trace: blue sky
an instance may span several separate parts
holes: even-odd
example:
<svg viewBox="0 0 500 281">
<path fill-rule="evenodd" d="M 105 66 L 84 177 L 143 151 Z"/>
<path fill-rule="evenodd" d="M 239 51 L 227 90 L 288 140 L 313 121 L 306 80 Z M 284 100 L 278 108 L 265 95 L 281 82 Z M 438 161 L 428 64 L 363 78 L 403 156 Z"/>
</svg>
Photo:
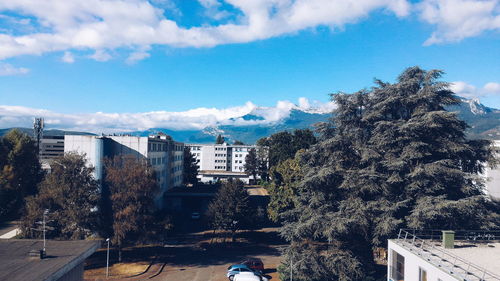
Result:
<svg viewBox="0 0 500 281">
<path fill-rule="evenodd" d="M 348 0 L 340 1 L 318 0 L 270 0 L 266 1 L 220 0 L 155 0 L 109 1 L 89 0 L 86 6 L 75 0 L 62 1 L 21 1 L 13 0 L 0 5 L 0 127 L 23 124 L 35 114 L 53 116 L 54 127 L 61 122 L 61 116 L 73 116 L 76 121 L 65 126 L 74 127 L 84 115 L 99 112 L 110 114 L 139 114 L 155 111 L 184 113 L 192 109 L 207 108 L 197 118 L 207 118 L 207 109 L 215 108 L 210 114 L 224 116 L 224 109 L 253 110 L 245 103 L 277 109 L 279 100 L 298 104 L 299 98 L 307 97 L 308 103 L 319 106 L 328 102 L 328 93 L 339 91 L 352 92 L 371 85 L 374 77 L 391 82 L 405 67 L 418 65 L 425 69 L 443 69 L 446 73 L 444 80 L 455 83 L 453 89 L 462 96 L 479 99 L 488 106 L 500 108 L 500 1 L 432 0 L 415 1 L 395 0 Z M 137 125 L 126 123 L 135 128 L 159 124 L 150 120 Z M 113 122 L 96 120 L 97 127 Z"/>
</svg>

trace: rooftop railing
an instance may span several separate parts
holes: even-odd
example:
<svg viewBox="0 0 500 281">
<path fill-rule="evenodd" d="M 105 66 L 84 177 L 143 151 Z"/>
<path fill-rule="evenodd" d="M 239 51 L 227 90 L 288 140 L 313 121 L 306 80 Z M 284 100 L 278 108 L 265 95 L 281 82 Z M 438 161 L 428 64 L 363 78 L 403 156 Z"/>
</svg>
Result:
<svg viewBox="0 0 500 281">
<path fill-rule="evenodd" d="M 448 273 L 457 277 L 461 280 L 468 281 L 483 281 L 496 280 L 500 281 L 500 276 L 497 275 L 454 254 L 447 251 L 440 247 L 436 247 L 434 239 L 441 239 L 442 234 L 438 234 L 436 230 L 423 230 L 401 229 L 397 239 L 409 250 L 431 263 L 439 267 Z M 500 240 L 500 231 L 464 231 L 458 236 L 465 238 L 461 240 L 476 242 L 485 241 Z M 459 240 L 456 235 L 454 240 Z M 417 234 L 422 234 L 422 236 L 417 236 Z"/>
</svg>

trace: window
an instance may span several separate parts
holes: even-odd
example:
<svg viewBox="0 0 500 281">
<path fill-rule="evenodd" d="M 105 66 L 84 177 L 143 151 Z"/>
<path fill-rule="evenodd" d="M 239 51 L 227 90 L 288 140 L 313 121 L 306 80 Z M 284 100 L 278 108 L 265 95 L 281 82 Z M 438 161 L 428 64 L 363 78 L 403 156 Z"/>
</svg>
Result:
<svg viewBox="0 0 500 281">
<path fill-rule="evenodd" d="M 419 281 L 425 281 L 429 280 L 427 278 L 427 273 L 424 269 L 419 267 Z"/>
<path fill-rule="evenodd" d="M 391 261 L 391 278 L 395 281 L 404 281 L 404 264 L 405 260 L 403 256 L 396 252 L 397 251 L 392 250 L 391 253 L 392 256 Z"/>
</svg>

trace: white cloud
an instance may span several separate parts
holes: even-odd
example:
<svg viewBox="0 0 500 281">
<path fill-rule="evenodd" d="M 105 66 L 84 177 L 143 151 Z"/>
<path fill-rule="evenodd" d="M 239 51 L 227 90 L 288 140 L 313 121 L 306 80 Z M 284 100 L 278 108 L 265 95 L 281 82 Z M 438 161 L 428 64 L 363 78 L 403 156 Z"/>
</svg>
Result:
<svg viewBox="0 0 500 281">
<path fill-rule="evenodd" d="M 21 67 L 16 67 L 10 64 L 6 63 L 0 62 L 0 76 L 4 76 L 19 75 L 27 74 L 29 71 L 29 69 Z"/>
<path fill-rule="evenodd" d="M 462 81 L 459 81 L 451 83 L 450 89 L 459 96 L 466 98 L 473 99 L 477 99 L 485 97 L 496 96 L 500 96 L 500 83 L 492 82 L 486 83 L 483 87 L 479 88 Z"/>
<path fill-rule="evenodd" d="M 424 0 L 418 4 L 421 19 L 426 22 L 435 25 L 437 29 L 426 41 L 423 45 L 429 45 L 450 42 L 456 42 L 471 37 L 476 36 L 488 30 L 500 30 L 500 1 L 495 0 Z"/>
<path fill-rule="evenodd" d="M 112 57 L 109 53 L 104 50 L 100 49 L 97 50 L 93 53 L 95 54 L 88 56 L 91 58 L 97 61 L 101 62 L 105 62 L 111 59 Z"/>
<path fill-rule="evenodd" d="M 148 46 L 146 46 L 130 54 L 126 61 L 129 64 L 134 64 L 139 61 L 147 58 L 151 56 L 150 55 L 148 52 L 151 48 Z"/>
<path fill-rule="evenodd" d="M 318 0 L 225 0 L 226 4 L 231 5 L 240 12 L 235 16 L 235 22 L 217 25 L 204 25 L 188 28 L 181 27 L 173 20 L 165 17 L 165 10 L 172 6 L 170 1 L 156 0 L 152 2 L 144 0 L 88 0 L 84 1 L 76 0 L 13 0 L 0 2 L 0 12 L 10 13 L 14 12 L 27 18 L 33 18 L 32 25 L 36 30 L 18 35 L 14 32 L 7 32 L 0 34 L 0 60 L 25 54 L 38 55 L 51 52 L 75 49 L 97 51 L 92 57 L 98 60 L 110 59 L 99 55 L 105 50 L 112 50 L 118 48 L 130 48 L 132 52 L 142 47 L 155 44 L 179 47 L 208 47 L 229 43 L 240 43 L 264 39 L 322 25 L 341 29 L 345 24 L 359 21 L 374 11 L 382 9 L 390 11 L 398 16 L 405 16 L 409 13 L 410 5 L 406 0 L 346 0 L 342 1 Z M 221 18 L 226 16 L 227 11 L 219 9 L 220 1 L 200 0 L 207 9 L 216 9 L 222 14 L 213 16 Z"/>
<path fill-rule="evenodd" d="M 0 106 L 0 128 L 19 127 L 31 127 L 34 117 L 44 117 L 46 125 L 51 128 L 86 131 L 98 133 L 103 133 L 123 132 L 153 128 L 167 128 L 175 130 L 198 129 L 220 125 L 244 125 L 267 124 L 277 122 L 289 116 L 292 110 L 297 109 L 313 112 L 330 112 L 333 105 L 331 102 L 323 103 L 316 101 L 311 102 L 304 98 L 300 98 L 298 106 L 289 101 L 280 101 L 273 107 L 260 107 L 250 102 L 245 103 L 244 105 L 222 109 L 212 108 L 198 108 L 181 112 L 173 112 L 161 111 L 138 113 L 105 113 L 101 112 L 84 114 L 66 114 L 40 109 L 30 108 L 19 106 Z M 246 120 L 242 117 L 248 114 L 259 116 L 263 120 Z"/>
<path fill-rule="evenodd" d="M 61 59 L 61 60 L 66 63 L 74 63 L 75 61 L 75 59 L 72 53 L 68 51 L 64 52 L 64 53 Z"/>
</svg>

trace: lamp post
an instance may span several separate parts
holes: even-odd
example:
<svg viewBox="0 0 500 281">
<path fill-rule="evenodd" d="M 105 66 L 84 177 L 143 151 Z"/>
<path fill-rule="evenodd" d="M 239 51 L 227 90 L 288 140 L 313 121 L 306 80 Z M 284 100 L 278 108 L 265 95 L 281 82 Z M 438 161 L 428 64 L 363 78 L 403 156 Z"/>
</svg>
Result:
<svg viewBox="0 0 500 281">
<path fill-rule="evenodd" d="M 106 278 L 108 278 L 109 274 L 109 253 L 110 243 L 110 239 L 108 238 L 106 239 L 107 245 L 107 256 L 106 271 Z"/>
<path fill-rule="evenodd" d="M 45 217 L 48 214 L 49 210 L 47 209 L 45 209 L 43 213 L 43 253 L 45 256 L 46 248 L 46 236 Z"/>
</svg>

